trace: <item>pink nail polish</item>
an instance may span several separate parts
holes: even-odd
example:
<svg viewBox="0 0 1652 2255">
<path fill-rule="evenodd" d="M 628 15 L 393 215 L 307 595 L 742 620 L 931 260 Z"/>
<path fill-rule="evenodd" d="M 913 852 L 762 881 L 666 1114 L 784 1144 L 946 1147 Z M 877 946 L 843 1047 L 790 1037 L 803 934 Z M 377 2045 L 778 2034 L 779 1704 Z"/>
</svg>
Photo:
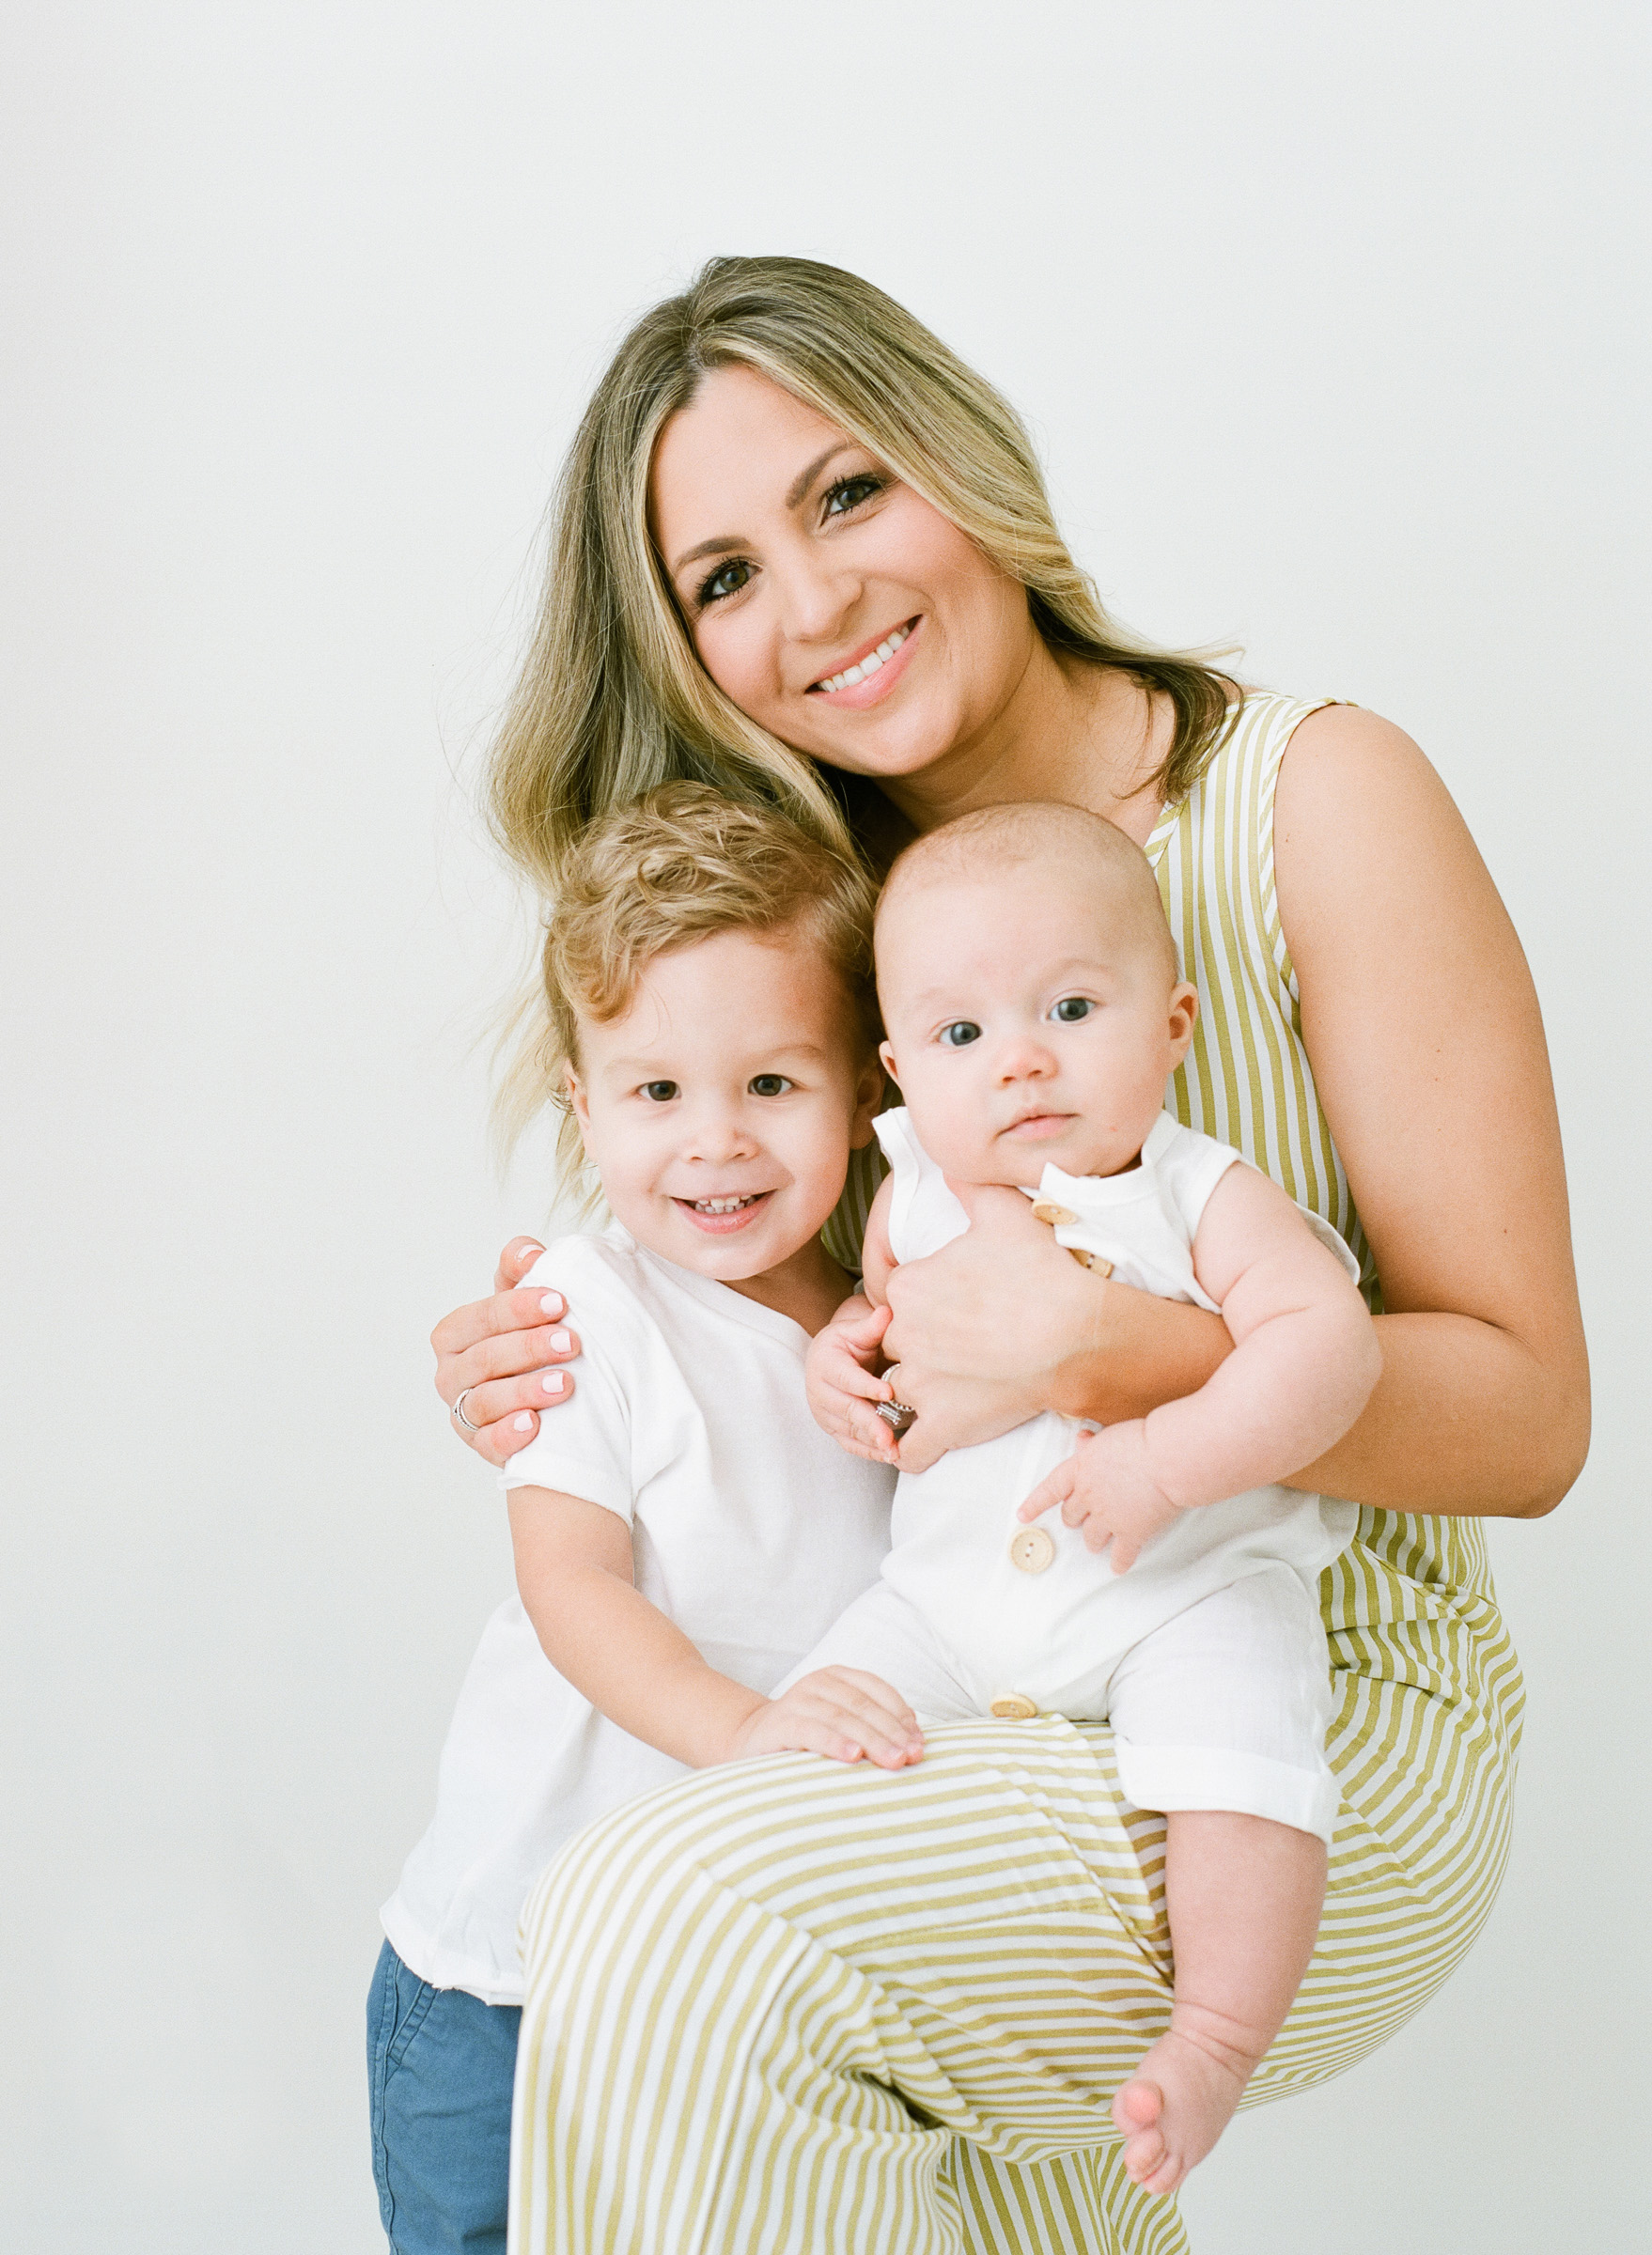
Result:
<svg viewBox="0 0 1652 2255">
<path fill-rule="evenodd" d="M 521 1432 L 531 1431 L 534 1422 L 531 1413 L 524 1412 L 517 1416 L 513 1421 L 513 1426 L 516 1431 Z"/>
<path fill-rule="evenodd" d="M 549 1344 L 552 1352 L 568 1353 L 571 1345 L 571 1335 L 567 1330 L 558 1330 L 552 1334 Z"/>
<path fill-rule="evenodd" d="M 550 1395 L 558 1395 L 564 1391 L 566 1384 L 566 1376 L 562 1372 L 545 1373 L 542 1378 L 542 1386 L 545 1392 Z"/>
<path fill-rule="evenodd" d="M 540 1312 L 548 1317 L 556 1317 L 564 1312 L 565 1303 L 563 1298 L 560 1294 L 553 1292 L 545 1295 L 541 1299 Z"/>
</svg>

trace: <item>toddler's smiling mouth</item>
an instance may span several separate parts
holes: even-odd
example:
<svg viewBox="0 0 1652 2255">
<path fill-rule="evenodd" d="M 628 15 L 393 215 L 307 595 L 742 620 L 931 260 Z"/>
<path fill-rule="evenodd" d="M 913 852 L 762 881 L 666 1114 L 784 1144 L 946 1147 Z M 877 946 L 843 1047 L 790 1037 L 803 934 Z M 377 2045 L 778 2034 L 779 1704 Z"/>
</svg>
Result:
<svg viewBox="0 0 1652 2255">
<path fill-rule="evenodd" d="M 708 1234 L 731 1234 L 748 1224 L 774 1194 L 771 1190 L 744 1193 L 731 1193 L 694 1200 L 674 1197 L 672 1202 L 695 1227 Z"/>
</svg>

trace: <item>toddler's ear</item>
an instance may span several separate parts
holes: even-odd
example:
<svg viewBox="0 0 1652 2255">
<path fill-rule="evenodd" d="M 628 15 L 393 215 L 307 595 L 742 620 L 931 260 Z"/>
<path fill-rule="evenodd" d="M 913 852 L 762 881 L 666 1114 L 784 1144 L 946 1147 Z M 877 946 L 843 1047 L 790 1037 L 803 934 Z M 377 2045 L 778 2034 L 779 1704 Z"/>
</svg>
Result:
<svg viewBox="0 0 1652 2255">
<path fill-rule="evenodd" d="M 590 1125 L 588 1104 L 584 1091 L 570 1062 L 564 1066 L 567 1099 L 583 1132 L 588 1134 Z"/>
<path fill-rule="evenodd" d="M 886 1039 L 880 1044 L 878 1052 L 882 1067 L 888 1078 L 898 1085 L 900 1078 L 893 1049 Z"/>
</svg>

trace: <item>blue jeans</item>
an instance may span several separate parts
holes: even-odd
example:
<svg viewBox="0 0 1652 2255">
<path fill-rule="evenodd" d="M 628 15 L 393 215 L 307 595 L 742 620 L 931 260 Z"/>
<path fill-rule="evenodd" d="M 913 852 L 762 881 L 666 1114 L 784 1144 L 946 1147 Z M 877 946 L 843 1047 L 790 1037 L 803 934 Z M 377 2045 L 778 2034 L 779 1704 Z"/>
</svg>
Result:
<svg viewBox="0 0 1652 2255">
<path fill-rule="evenodd" d="M 383 2225 L 394 2255 L 506 2255 L 510 2120 L 520 2008 L 490 2005 L 460 1990 L 437 1990 L 413 1974 L 385 1941 L 379 1956 L 367 2004 L 367 2052 L 374 2168 Z"/>
</svg>

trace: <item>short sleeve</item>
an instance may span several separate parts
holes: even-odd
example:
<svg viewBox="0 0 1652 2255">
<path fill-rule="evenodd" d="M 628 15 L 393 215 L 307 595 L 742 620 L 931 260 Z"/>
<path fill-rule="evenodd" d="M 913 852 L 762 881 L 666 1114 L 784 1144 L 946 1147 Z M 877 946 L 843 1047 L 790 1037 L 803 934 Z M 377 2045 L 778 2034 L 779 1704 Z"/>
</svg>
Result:
<svg viewBox="0 0 1652 2255">
<path fill-rule="evenodd" d="M 634 1500 L 631 1439 L 631 1406 L 637 1373 L 626 1369 L 633 1361 L 639 1312 L 587 1239 L 570 1238 L 553 1243 L 521 1282 L 561 1291 L 573 1312 L 583 1351 L 568 1367 L 575 1381 L 573 1396 L 561 1404 L 550 1404 L 540 1415 L 540 1431 L 500 1470 L 499 1486 L 507 1490 L 530 1485 L 595 1502 L 631 1524 Z"/>
</svg>

